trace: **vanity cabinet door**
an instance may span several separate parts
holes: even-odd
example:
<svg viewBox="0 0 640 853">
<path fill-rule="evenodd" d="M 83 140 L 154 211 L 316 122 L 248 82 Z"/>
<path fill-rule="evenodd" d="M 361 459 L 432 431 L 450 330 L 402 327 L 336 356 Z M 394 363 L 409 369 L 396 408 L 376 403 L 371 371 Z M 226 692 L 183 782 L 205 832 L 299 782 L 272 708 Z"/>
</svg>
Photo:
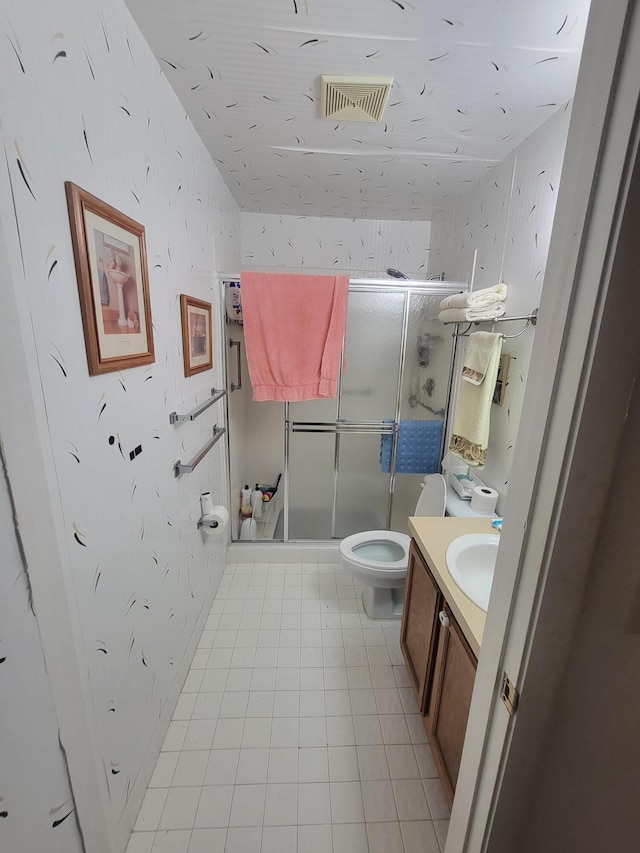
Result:
<svg viewBox="0 0 640 853">
<path fill-rule="evenodd" d="M 401 630 L 401 647 L 417 700 L 421 713 L 429 700 L 438 622 L 438 612 L 442 605 L 442 596 L 413 540 L 409 554 Z"/>
<path fill-rule="evenodd" d="M 445 605 L 441 613 L 437 652 L 433 683 L 433 689 L 428 732 L 430 743 L 444 789 L 451 804 L 457 780 L 477 666 L 477 661 L 448 607 Z"/>
</svg>

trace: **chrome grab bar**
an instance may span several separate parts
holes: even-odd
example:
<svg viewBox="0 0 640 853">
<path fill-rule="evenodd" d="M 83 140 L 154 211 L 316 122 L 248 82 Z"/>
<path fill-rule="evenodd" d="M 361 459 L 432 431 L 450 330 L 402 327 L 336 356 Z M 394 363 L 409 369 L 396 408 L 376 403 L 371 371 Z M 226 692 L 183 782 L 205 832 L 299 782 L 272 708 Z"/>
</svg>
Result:
<svg viewBox="0 0 640 853">
<path fill-rule="evenodd" d="M 241 341 L 229 339 L 229 348 L 237 347 L 237 371 L 238 383 L 230 383 L 231 392 L 242 389 L 242 379 L 241 356 Z"/>
<path fill-rule="evenodd" d="M 170 425 L 187 420 L 193 421 L 201 414 L 213 404 L 226 395 L 226 389 L 218 390 L 212 387 L 211 392 L 211 397 L 206 401 L 195 408 L 187 414 L 181 415 L 176 412 L 170 413 L 169 418 Z"/>
<path fill-rule="evenodd" d="M 218 427 L 216 423 L 213 428 L 213 437 L 189 463 L 184 464 L 179 460 L 174 466 L 174 476 L 177 477 L 182 474 L 191 473 L 209 451 L 213 447 L 226 431 L 226 427 Z"/>
<path fill-rule="evenodd" d="M 291 432 L 322 433 L 358 433 L 389 434 L 393 435 L 397 430 L 397 424 L 393 422 L 389 423 L 372 421 L 348 421 L 326 422 L 299 422 L 287 420 L 285 425 L 287 430 Z"/>
</svg>

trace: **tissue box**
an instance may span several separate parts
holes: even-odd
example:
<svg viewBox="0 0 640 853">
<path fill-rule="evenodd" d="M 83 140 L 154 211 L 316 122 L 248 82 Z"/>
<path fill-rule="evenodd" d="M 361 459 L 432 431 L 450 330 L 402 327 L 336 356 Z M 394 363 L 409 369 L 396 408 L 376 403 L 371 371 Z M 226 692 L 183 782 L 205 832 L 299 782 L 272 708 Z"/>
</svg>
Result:
<svg viewBox="0 0 640 853">
<path fill-rule="evenodd" d="M 467 473 L 448 472 L 448 478 L 449 482 L 454 490 L 461 499 L 470 501 L 475 487 L 478 486 L 486 486 L 473 472 Z"/>
</svg>

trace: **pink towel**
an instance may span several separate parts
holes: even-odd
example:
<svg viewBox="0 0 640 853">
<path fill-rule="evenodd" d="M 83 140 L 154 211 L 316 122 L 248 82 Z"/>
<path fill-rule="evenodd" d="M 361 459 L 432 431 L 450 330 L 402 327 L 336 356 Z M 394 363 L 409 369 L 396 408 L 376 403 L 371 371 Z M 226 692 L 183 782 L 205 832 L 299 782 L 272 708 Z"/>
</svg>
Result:
<svg viewBox="0 0 640 853">
<path fill-rule="evenodd" d="M 340 356 L 345 330 L 349 278 L 345 276 L 323 276 L 249 272 L 240 275 L 246 350 L 254 401 L 273 400 L 290 402 L 336 396 Z"/>
</svg>

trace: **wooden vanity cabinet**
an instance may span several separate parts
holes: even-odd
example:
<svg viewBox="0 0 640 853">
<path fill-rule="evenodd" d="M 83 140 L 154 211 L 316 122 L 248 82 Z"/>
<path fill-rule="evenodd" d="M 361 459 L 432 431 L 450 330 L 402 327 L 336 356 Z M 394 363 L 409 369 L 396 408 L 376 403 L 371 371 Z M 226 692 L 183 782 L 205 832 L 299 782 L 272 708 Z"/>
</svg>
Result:
<svg viewBox="0 0 640 853">
<path fill-rule="evenodd" d="M 477 666 L 477 660 L 449 607 L 424 558 L 412 539 L 409 555 L 400 644 L 422 717 L 424 726 L 447 798 L 452 802 L 457 780 Z"/>
<path fill-rule="evenodd" d="M 429 727 L 427 731 L 432 751 L 446 795 L 451 804 L 455 790 L 465 736 L 475 677 L 477 661 L 446 603 L 442 609 L 443 618 L 440 622 L 429 713 Z"/>
<path fill-rule="evenodd" d="M 443 597 L 414 541 L 412 540 L 409 553 L 401 629 L 400 644 L 421 714 L 429 703 L 439 624 L 438 613 L 443 605 Z"/>
</svg>

